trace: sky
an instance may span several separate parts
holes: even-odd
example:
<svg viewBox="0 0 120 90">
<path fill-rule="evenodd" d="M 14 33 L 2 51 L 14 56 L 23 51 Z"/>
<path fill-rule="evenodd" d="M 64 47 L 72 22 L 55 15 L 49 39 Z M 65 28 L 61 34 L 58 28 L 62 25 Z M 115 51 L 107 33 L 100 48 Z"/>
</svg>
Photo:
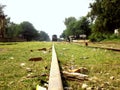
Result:
<svg viewBox="0 0 120 90">
<path fill-rule="evenodd" d="M 89 4 L 89 3 L 93 1 L 94 0 L 0 0 L 0 4 L 5 5 L 7 6 L 4 9 L 4 13 L 10 17 L 12 22 L 19 24 L 20 23 L 24 21 L 28 21 L 33 24 L 33 26 L 37 29 L 35 30 L 41 31 L 45 31 L 50 37 L 50 39 L 52 35 L 55 34 L 59 37 L 65 28 L 66 28 L 64 24 L 65 18 L 71 17 L 71 16 L 76 18 L 77 19 L 78 19 L 83 16 L 88 15 L 86 14 L 90 11 Z"/>
</svg>

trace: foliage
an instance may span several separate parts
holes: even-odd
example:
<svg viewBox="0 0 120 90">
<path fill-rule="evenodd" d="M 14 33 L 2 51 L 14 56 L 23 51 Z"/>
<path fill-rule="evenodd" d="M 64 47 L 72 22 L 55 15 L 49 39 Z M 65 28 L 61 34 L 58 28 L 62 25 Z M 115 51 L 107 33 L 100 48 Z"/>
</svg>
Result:
<svg viewBox="0 0 120 90">
<path fill-rule="evenodd" d="M 106 35 L 108 34 L 109 35 L 113 34 L 114 30 L 120 27 L 120 16 L 119 18 L 120 14 L 120 0 L 95 0 L 95 2 L 91 3 L 90 6 L 91 10 L 88 14 L 89 17 L 91 17 L 91 21 L 92 20 L 94 24 L 94 28 L 92 28 L 92 33 L 96 34 L 97 33 L 101 33 L 101 35 L 103 36 L 102 34 L 106 34 Z"/>
<path fill-rule="evenodd" d="M 22 29 L 21 32 L 21 34 L 24 38 L 25 39 L 28 41 L 30 41 L 34 39 L 34 37 L 35 39 L 38 34 L 37 30 L 36 30 L 32 24 L 29 22 L 25 21 L 20 24 L 20 25 Z"/>
<path fill-rule="evenodd" d="M 0 15 L 4 15 L 4 13 L 3 9 L 5 6 L 6 5 L 1 5 L 0 3 Z"/>
<path fill-rule="evenodd" d="M 80 20 L 77 21 L 75 26 L 76 30 L 75 33 L 76 31 L 76 35 L 84 34 L 88 36 L 87 37 L 91 34 L 90 23 L 90 22 L 87 17 L 81 17 Z"/>
<path fill-rule="evenodd" d="M 60 38 L 64 38 L 64 39 L 68 36 L 66 32 L 67 32 L 67 30 L 63 30 L 62 35 L 61 33 Z"/>
<path fill-rule="evenodd" d="M 42 41 L 50 41 L 50 39 L 47 33 L 43 31 L 40 31 L 39 36 L 39 40 Z"/>
<path fill-rule="evenodd" d="M 61 37 L 63 37 L 64 38 L 68 36 L 73 35 L 79 38 L 79 35 L 82 34 L 87 34 L 85 35 L 89 36 L 91 32 L 90 26 L 90 22 L 87 17 L 82 17 L 78 20 L 77 20 L 73 17 L 68 17 L 70 18 L 65 18 L 65 22 L 64 23 L 66 26 L 66 28 L 61 35 Z"/>
<path fill-rule="evenodd" d="M 92 33 L 89 37 L 89 38 L 92 42 L 96 42 L 97 41 L 98 42 L 103 40 L 106 39 L 107 36 L 105 34 L 99 33 Z"/>
<path fill-rule="evenodd" d="M 74 26 L 76 21 L 76 18 L 74 17 L 68 17 L 70 18 L 65 18 L 64 24 L 66 25 L 66 29 L 65 30 L 62 34 L 64 34 L 62 36 L 66 37 L 70 35 L 74 35 L 74 30 L 75 30 Z"/>
<path fill-rule="evenodd" d="M 76 18 L 74 17 L 68 17 L 70 18 L 65 18 L 64 25 L 65 23 L 66 27 L 69 27 L 70 24 L 76 21 Z"/>
<path fill-rule="evenodd" d="M 13 39 L 16 38 L 26 39 L 28 41 L 36 40 L 39 41 L 49 41 L 50 40 L 48 34 L 46 32 L 42 31 L 39 33 L 30 22 L 26 21 L 23 22 L 19 24 L 16 24 L 12 22 L 11 23 L 9 17 L 7 21 L 7 26 L 5 34 L 6 34 L 7 38 Z"/>
<path fill-rule="evenodd" d="M 10 23 L 6 30 L 5 35 L 6 33 L 7 38 L 15 38 L 19 36 L 21 29 L 20 25 L 18 24 Z"/>
<path fill-rule="evenodd" d="M 5 6 L 6 5 L 1 5 L 0 3 L 0 35 L 1 33 L 0 37 L 4 38 L 4 33 L 6 26 L 6 15 L 4 13 L 3 9 Z"/>
<path fill-rule="evenodd" d="M 109 39 L 120 39 L 120 35 L 112 34 L 114 35 L 111 35 Z"/>
</svg>

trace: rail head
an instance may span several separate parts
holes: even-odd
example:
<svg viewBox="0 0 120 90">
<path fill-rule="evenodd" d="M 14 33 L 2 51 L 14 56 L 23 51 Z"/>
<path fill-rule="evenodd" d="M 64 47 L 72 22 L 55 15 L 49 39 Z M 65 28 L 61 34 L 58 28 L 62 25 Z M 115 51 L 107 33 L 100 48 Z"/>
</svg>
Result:
<svg viewBox="0 0 120 90">
<path fill-rule="evenodd" d="M 52 50 L 52 58 L 50 72 L 49 81 L 48 90 L 63 90 L 63 87 L 61 77 L 60 70 L 58 62 L 57 56 L 54 45 L 53 43 Z"/>
</svg>

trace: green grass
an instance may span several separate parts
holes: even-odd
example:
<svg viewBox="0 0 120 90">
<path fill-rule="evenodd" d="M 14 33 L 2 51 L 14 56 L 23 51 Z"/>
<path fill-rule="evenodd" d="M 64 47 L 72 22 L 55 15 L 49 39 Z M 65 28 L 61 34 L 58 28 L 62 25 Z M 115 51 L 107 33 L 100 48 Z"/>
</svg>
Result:
<svg viewBox="0 0 120 90">
<path fill-rule="evenodd" d="M 106 90 L 119 90 L 120 88 L 120 56 L 120 52 L 115 52 L 102 49 L 100 49 L 90 48 L 74 44 L 66 43 L 56 43 L 56 48 L 58 56 L 59 59 L 62 64 L 60 65 L 65 68 L 64 69 L 62 69 L 67 71 L 68 67 L 70 69 L 71 67 L 75 68 L 84 67 L 88 69 L 89 71 L 88 75 L 90 79 L 91 78 L 95 77 L 99 80 L 86 81 L 82 82 L 75 82 L 67 80 L 67 85 L 72 87 L 73 89 L 74 90 L 80 90 L 82 83 L 87 83 L 89 87 L 101 87 L 107 83 L 110 83 L 107 85 L 102 87 Z M 116 78 L 113 80 L 110 79 L 112 76 Z M 65 67 L 67 66 L 67 70 Z"/>
<path fill-rule="evenodd" d="M 41 48 L 46 48 L 48 49 L 52 47 L 52 43 L 50 42 L 19 42 L 13 43 L 15 42 L 11 43 L 0 43 L 0 90 L 35 90 L 35 88 L 37 84 L 41 84 L 40 81 L 43 80 L 48 81 L 48 76 L 42 76 L 42 74 L 46 74 L 49 75 L 49 71 L 51 60 L 51 52 L 47 52 L 39 51 L 37 50 Z M 64 86 L 72 87 L 73 89 L 74 90 L 81 90 L 81 85 L 84 83 L 88 84 L 89 87 L 99 87 L 103 86 L 104 90 L 119 90 L 120 88 L 120 52 L 110 51 L 109 50 L 90 48 L 71 43 L 57 42 L 55 45 L 56 51 L 58 55 L 58 60 L 59 58 L 61 69 L 67 71 L 68 69 L 75 68 L 84 67 L 88 69 L 89 73 L 87 73 L 90 79 L 91 78 L 95 78 L 95 81 L 94 79 L 90 81 L 76 81 L 64 80 Z M 37 62 L 29 61 L 30 58 L 34 58 L 35 57 L 41 57 L 44 59 L 42 60 Z M 28 74 L 29 76 L 31 73 L 31 76 L 37 76 L 32 78 L 27 78 Z M 31 70 L 33 71 L 29 72 L 25 69 L 28 68 L 33 69 Z M 25 63 L 25 66 L 21 66 L 20 67 L 21 63 Z M 48 69 L 44 69 L 47 65 Z M 114 79 L 110 79 L 113 75 Z M 33 50 L 33 52 L 30 51 Z"/>
<path fill-rule="evenodd" d="M 42 48 L 47 48 L 47 49 L 51 48 L 52 44 L 53 43 L 39 42 L 24 42 L 20 43 L 18 42 L 16 43 L 0 43 L 0 90 L 34 90 L 37 84 L 40 84 L 40 80 L 45 79 L 47 78 L 45 77 L 40 76 L 41 74 L 46 73 L 48 74 L 49 72 L 49 70 L 45 70 L 45 66 L 46 66 L 50 67 L 51 53 L 51 52 L 42 53 L 44 52 L 36 50 Z M 35 58 L 38 57 L 42 57 L 43 60 L 37 62 L 29 61 L 30 58 Z M 31 74 L 31 76 L 39 75 L 38 76 L 40 77 L 30 78 L 26 78 L 26 77 Z M 29 72 L 25 69 L 28 68 L 33 69 L 31 70 L 33 71 Z M 21 63 L 25 63 L 25 66 L 21 66 Z M 33 50 L 33 52 L 29 51 L 32 50 Z"/>
</svg>

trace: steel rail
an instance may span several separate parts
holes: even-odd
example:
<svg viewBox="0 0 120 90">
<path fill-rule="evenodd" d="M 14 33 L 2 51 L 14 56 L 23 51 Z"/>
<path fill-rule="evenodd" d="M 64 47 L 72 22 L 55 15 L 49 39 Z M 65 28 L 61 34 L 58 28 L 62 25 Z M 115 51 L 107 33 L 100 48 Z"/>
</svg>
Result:
<svg viewBox="0 0 120 90">
<path fill-rule="evenodd" d="M 53 43 L 52 50 L 52 58 L 50 72 L 49 81 L 48 90 L 63 90 L 63 87 L 61 77 L 60 70 L 58 62 L 57 56 L 54 45 Z"/>
</svg>

